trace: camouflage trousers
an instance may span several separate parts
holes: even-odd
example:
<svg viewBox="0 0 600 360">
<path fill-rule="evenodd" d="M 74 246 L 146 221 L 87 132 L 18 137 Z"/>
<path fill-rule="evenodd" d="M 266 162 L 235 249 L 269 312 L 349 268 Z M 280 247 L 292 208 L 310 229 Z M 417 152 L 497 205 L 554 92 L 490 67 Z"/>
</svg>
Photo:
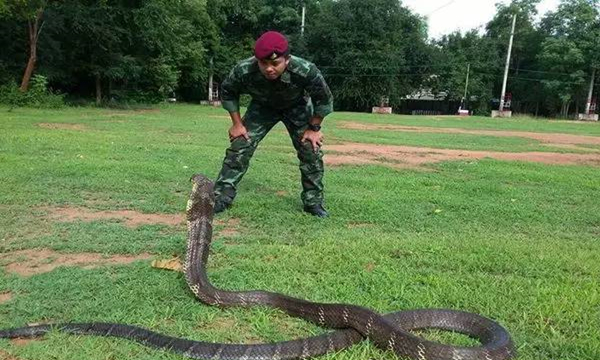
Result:
<svg viewBox="0 0 600 360">
<path fill-rule="evenodd" d="M 308 125 L 309 120 L 313 113 L 311 102 L 293 108 L 284 110 L 278 110 L 252 102 L 243 117 L 243 123 L 247 130 L 250 140 L 240 137 L 233 140 L 226 152 L 222 167 L 215 184 L 215 195 L 217 199 L 228 203 L 232 202 L 236 195 L 238 185 L 248 168 L 251 159 L 260 142 L 279 121 L 283 122 L 287 130 L 297 154 L 300 163 L 301 181 L 303 189 L 301 196 L 302 202 L 306 207 L 323 203 L 323 185 L 322 181 L 324 172 L 323 159 L 323 154 L 321 150 L 313 151 L 311 142 L 300 142 L 301 138 Z"/>
</svg>

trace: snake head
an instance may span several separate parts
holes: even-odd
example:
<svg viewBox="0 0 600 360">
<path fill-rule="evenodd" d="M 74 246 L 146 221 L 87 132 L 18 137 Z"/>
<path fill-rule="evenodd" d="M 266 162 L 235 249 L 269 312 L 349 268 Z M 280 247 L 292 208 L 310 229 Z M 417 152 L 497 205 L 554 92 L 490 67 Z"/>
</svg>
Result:
<svg viewBox="0 0 600 360">
<path fill-rule="evenodd" d="M 190 179 L 193 183 L 198 184 L 199 187 L 206 186 L 210 185 L 211 187 L 213 186 L 213 182 L 206 176 L 203 174 L 194 174 Z"/>
</svg>

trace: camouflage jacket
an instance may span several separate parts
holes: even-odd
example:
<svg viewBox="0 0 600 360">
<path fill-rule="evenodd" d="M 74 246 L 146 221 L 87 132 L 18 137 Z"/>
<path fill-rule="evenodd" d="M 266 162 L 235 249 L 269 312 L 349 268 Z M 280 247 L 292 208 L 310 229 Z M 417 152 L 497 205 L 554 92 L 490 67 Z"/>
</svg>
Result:
<svg viewBox="0 0 600 360">
<path fill-rule="evenodd" d="M 234 67 L 226 79 L 222 82 L 221 91 L 223 107 L 230 112 L 239 112 L 239 100 L 240 94 L 249 94 L 256 103 L 280 110 L 287 109 L 307 103 L 307 95 L 311 99 L 314 109 L 314 115 L 324 117 L 333 111 L 333 98 L 330 90 L 318 68 L 313 63 L 298 57 L 292 56 L 286 70 L 279 79 L 272 81 L 265 78 L 259 70 L 258 63 L 254 57 L 243 60 Z"/>
</svg>

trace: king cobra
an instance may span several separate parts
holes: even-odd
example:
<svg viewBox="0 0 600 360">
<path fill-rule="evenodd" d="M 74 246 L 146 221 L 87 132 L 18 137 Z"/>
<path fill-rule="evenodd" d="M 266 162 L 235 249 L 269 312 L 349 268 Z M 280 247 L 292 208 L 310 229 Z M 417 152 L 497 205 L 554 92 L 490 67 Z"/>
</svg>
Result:
<svg viewBox="0 0 600 360">
<path fill-rule="evenodd" d="M 476 314 L 446 309 L 424 309 L 403 311 L 381 315 L 367 308 L 354 305 L 317 303 L 276 293 L 263 291 L 223 291 L 212 286 L 207 277 L 206 268 L 212 234 L 213 208 L 214 204 L 213 183 L 203 175 L 198 174 L 192 177 L 193 188 L 186 209 L 188 232 L 186 256 L 183 267 L 187 284 L 196 297 L 205 303 L 222 307 L 235 306 L 269 306 L 321 326 L 338 330 L 321 335 L 297 340 L 265 344 L 220 344 L 184 339 L 161 334 L 132 325 L 108 323 L 71 323 L 28 326 L 0 331 L 0 338 L 35 338 L 54 330 L 75 334 L 119 337 L 132 340 L 155 348 L 171 351 L 195 359 L 228 360 L 269 360 L 304 359 L 347 348 L 366 337 L 380 348 L 394 352 L 400 358 L 406 357 L 418 360 L 505 360 L 515 356 L 514 345 L 508 332 L 496 322 Z M 437 329 L 461 333 L 480 341 L 479 346 L 451 346 L 431 341 L 413 334 L 414 330 Z"/>
</svg>

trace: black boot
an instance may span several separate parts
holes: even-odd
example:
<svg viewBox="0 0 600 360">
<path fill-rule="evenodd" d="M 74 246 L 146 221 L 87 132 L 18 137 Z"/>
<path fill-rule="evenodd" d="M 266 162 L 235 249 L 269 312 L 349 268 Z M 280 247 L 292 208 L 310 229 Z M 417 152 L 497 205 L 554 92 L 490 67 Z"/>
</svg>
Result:
<svg viewBox="0 0 600 360">
<path fill-rule="evenodd" d="M 318 205 L 304 206 L 304 211 L 314 216 L 321 217 L 319 218 L 324 218 L 329 216 L 329 213 L 325 210 L 321 204 L 316 204 Z"/>
<path fill-rule="evenodd" d="M 232 201 L 228 199 L 220 198 L 219 198 L 215 201 L 214 210 L 214 214 L 216 214 L 220 213 L 224 211 L 232 206 Z"/>
</svg>

